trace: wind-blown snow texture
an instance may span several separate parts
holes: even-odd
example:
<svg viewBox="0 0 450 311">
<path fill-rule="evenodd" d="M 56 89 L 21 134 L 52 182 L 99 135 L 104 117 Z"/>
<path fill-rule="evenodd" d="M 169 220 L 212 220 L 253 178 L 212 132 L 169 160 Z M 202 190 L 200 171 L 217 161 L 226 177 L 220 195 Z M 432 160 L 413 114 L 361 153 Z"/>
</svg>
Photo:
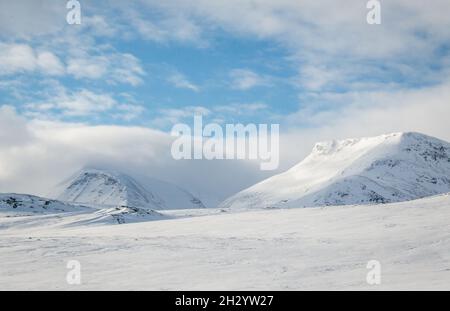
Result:
<svg viewBox="0 0 450 311">
<path fill-rule="evenodd" d="M 406 201 L 447 192 L 450 192 L 450 144 L 432 137 L 417 133 L 395 133 L 376 137 L 325 142 L 316 144 L 311 154 L 300 163 L 284 173 L 274 176 L 251 187 L 233 196 L 222 203 L 220 208 L 250 208 L 293 207 L 358 204 L 370 204 Z"/>
<path fill-rule="evenodd" d="M 180 215 L 176 218 L 120 225 L 97 223 L 87 226 L 97 215 L 89 213 L 43 215 L 7 218 L 0 213 L 0 289 L 5 290 L 193 290 L 428 290 L 450 290 L 450 195 L 376 206 L 345 206 L 318 208 L 303 208 L 220 212 L 210 209 L 183 210 L 187 212 L 212 213 L 211 215 L 185 217 Z M 381 263 L 381 285 L 370 285 L 366 283 L 367 263 L 375 259 Z M 66 281 L 68 260 L 78 260 L 81 265 L 81 285 L 69 285 Z"/>
<path fill-rule="evenodd" d="M 63 201 L 80 203 L 100 206 L 121 207 L 119 206 L 138 208 L 163 210 L 170 209 L 182 209 L 203 208 L 205 207 L 201 201 L 188 192 L 174 185 L 154 179 L 146 178 L 141 182 L 125 174 L 116 172 L 94 169 L 85 169 L 80 172 L 59 186 L 59 190 L 55 190 L 57 199 Z"/>
</svg>

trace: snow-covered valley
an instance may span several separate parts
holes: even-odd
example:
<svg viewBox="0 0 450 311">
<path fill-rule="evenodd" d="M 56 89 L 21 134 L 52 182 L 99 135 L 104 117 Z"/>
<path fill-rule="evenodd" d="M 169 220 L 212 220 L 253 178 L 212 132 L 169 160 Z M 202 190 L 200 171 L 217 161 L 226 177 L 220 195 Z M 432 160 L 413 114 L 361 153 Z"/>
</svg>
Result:
<svg viewBox="0 0 450 311">
<path fill-rule="evenodd" d="M 348 289 L 378 290 L 383 289 L 450 289 L 450 195 L 442 195 L 408 202 L 371 206 L 344 206 L 317 208 L 251 210 L 226 212 L 216 209 L 204 209 L 169 211 L 160 211 L 165 217 L 152 221 L 119 225 L 92 221 L 97 216 L 83 211 L 29 216 L 7 217 L 0 215 L 0 288 L 5 290 L 20 289 L 32 289 L 81 290 L 85 289 L 210 290 L 265 289 L 269 290 Z M 81 265 L 82 285 L 69 285 L 66 281 L 68 260 L 78 260 Z M 381 262 L 381 285 L 367 285 L 367 263 L 371 260 Z"/>
</svg>

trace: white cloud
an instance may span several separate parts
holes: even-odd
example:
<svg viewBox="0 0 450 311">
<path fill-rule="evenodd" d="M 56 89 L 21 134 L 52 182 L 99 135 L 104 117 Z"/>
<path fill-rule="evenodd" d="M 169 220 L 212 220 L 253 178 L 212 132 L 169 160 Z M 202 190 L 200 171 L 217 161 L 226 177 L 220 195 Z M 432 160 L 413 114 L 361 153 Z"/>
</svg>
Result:
<svg viewBox="0 0 450 311">
<path fill-rule="evenodd" d="M 178 88 L 182 88 L 191 90 L 197 92 L 200 90 L 198 86 L 188 80 L 186 76 L 178 72 L 174 72 L 176 73 L 172 73 L 168 78 L 168 81 Z"/>
<path fill-rule="evenodd" d="M 310 90 L 315 91 L 323 89 L 325 86 L 329 86 L 330 84 L 334 85 L 340 81 L 341 81 L 339 75 L 341 74 L 330 68 L 325 68 L 318 66 L 310 65 L 306 65 L 300 69 L 300 75 L 297 80 L 300 86 L 302 86 Z"/>
<path fill-rule="evenodd" d="M 119 104 L 117 107 L 118 112 L 113 114 L 114 118 L 123 120 L 128 121 L 132 120 L 140 116 L 145 110 L 146 109 L 142 106 L 134 104 Z"/>
<path fill-rule="evenodd" d="M 42 0 L 38 1 L 18 0 L 13 1 L 0 1 L 0 37 L 14 37 L 24 39 L 29 39 L 36 36 L 53 34 L 67 25 L 64 17 L 67 11 L 65 5 L 61 5 L 61 1 L 57 0 Z"/>
<path fill-rule="evenodd" d="M 268 39 L 287 48 L 290 60 L 299 71 L 298 83 L 305 88 L 315 90 L 328 87 L 333 77 L 344 77 L 349 68 L 356 68 L 351 73 L 357 75 L 358 80 L 369 77 L 378 71 L 380 66 L 354 66 L 365 63 L 384 62 L 386 68 L 398 64 L 416 64 L 412 69 L 412 75 L 424 80 L 437 78 L 427 70 L 427 61 L 436 57 L 435 52 L 450 39 L 450 22 L 445 13 L 450 10 L 450 3 L 446 0 L 435 0 L 432 6 L 424 6 L 421 0 L 406 0 L 390 1 L 382 4 L 383 21 L 381 25 L 368 25 L 365 19 L 368 9 L 358 0 L 348 0 L 344 6 L 339 1 L 327 0 L 286 0 L 274 1 L 266 0 L 255 2 L 251 0 L 184 1 L 176 0 L 171 1 L 141 0 L 135 4 L 111 1 L 106 4 L 85 4 L 86 23 L 80 27 L 68 27 L 59 16 L 64 16 L 65 8 L 55 0 L 45 0 L 45 6 L 19 0 L 12 3 L 3 3 L 0 12 L 0 35 L 28 36 L 32 34 L 60 34 L 51 40 L 71 34 L 75 37 L 90 37 L 74 48 L 84 48 L 84 43 L 98 36 L 110 38 L 116 35 L 129 39 L 137 31 L 142 38 L 166 44 L 172 42 L 192 42 L 204 47 L 217 30 L 228 32 L 235 36 Z M 137 71 L 131 72 L 122 67 L 116 74 L 132 86 L 141 83 L 142 75 Z M 247 89 L 260 84 L 260 77 L 248 73 L 234 85 L 239 89 Z M 71 71 L 80 77 L 101 76 L 103 64 L 82 73 L 74 58 Z M 354 86 L 351 79 L 345 79 L 340 86 L 350 83 L 350 87 Z"/>
<path fill-rule="evenodd" d="M 89 79 L 100 79 L 102 78 L 111 83 L 123 83 L 135 86 L 142 83 L 142 77 L 146 74 L 140 63 L 139 59 L 130 54 L 124 53 L 116 53 L 108 54 L 106 53 L 98 56 L 86 54 L 81 57 L 72 58 L 68 60 L 67 72 L 78 79 L 88 78 Z"/>
<path fill-rule="evenodd" d="M 44 100 L 29 103 L 25 105 L 26 109 L 26 116 L 35 117 L 43 119 L 57 119 L 69 117 L 85 117 L 96 118 L 101 116 L 105 117 L 109 116 L 113 118 L 128 121 L 132 120 L 138 117 L 145 111 L 144 107 L 136 103 L 131 98 L 125 99 L 125 102 L 117 100 L 112 94 L 106 93 L 98 93 L 85 89 L 81 89 L 73 91 L 67 89 L 56 81 L 50 81 L 45 85 L 48 91 L 44 94 L 45 98 Z"/>
<path fill-rule="evenodd" d="M 9 74 L 22 71 L 31 71 L 35 70 L 36 66 L 36 60 L 34 52 L 32 48 L 27 45 L 11 44 L 12 45 L 4 44 L 0 44 L 0 72 L 4 74 Z"/>
<path fill-rule="evenodd" d="M 148 14 L 152 16 L 151 20 L 140 11 L 143 8 L 136 9 L 132 9 L 131 6 L 126 8 L 126 13 L 125 18 L 130 21 L 133 28 L 143 39 L 164 43 L 173 41 L 185 43 L 193 43 L 200 47 L 203 47 L 207 45 L 206 41 L 202 38 L 202 28 L 195 20 L 178 11 L 172 11 L 156 9 L 160 13 L 155 15 L 155 6 Z"/>
<path fill-rule="evenodd" d="M 140 0 L 138 4 L 142 10 L 135 20 L 127 12 L 119 21 L 128 29 L 123 36 L 130 35 L 133 26 L 143 38 L 165 44 L 175 42 L 203 44 L 213 30 L 225 31 L 236 37 L 268 40 L 285 48 L 293 67 L 298 69 L 298 86 L 310 91 L 298 112 L 286 117 L 284 124 L 292 130 L 282 136 L 282 169 L 299 162 L 317 140 L 375 135 L 387 132 L 410 130 L 419 131 L 449 140 L 450 130 L 448 121 L 450 96 L 448 83 L 426 88 L 409 89 L 389 79 L 394 72 L 403 78 L 436 83 L 449 78 L 450 63 L 436 53 L 450 41 L 450 1 L 435 0 L 432 5 L 424 5 L 422 0 L 401 0 L 382 3 L 383 23 L 377 26 L 367 25 L 365 3 L 357 0 L 343 2 L 331 0 L 281 0 L 277 1 L 229 0 L 168 1 Z M 43 176 L 48 176 L 49 181 L 58 181 L 58 175 L 89 163 L 127 167 L 132 158 L 137 167 L 189 183 L 196 179 L 200 186 L 221 188 L 229 194 L 258 179 L 258 171 L 245 169 L 232 163 L 219 175 L 221 163 L 208 164 L 208 174 L 200 175 L 202 164 L 187 162 L 181 175 L 180 164 L 169 162 L 164 138 L 149 129 L 29 122 L 16 115 L 10 107 L 0 109 L 0 191 L 28 191 L 38 189 Z M 25 39 L 28 44 L 2 43 L 0 47 L 0 74 L 37 73 L 57 75 L 65 72 L 63 62 L 52 52 L 64 45 L 68 73 L 80 79 L 102 79 L 107 82 L 137 85 L 143 82 L 144 70 L 136 57 L 96 44 L 94 36 L 110 37 L 119 34 L 110 24 L 111 12 L 121 6 L 128 6 L 130 2 L 108 1 L 111 10 L 104 8 L 104 16 L 96 15 L 86 23 L 87 28 L 67 28 L 64 18 L 65 10 L 59 1 L 45 1 L 54 5 L 42 5 L 43 1 L 0 1 L 0 37 Z M 142 107 L 119 102 L 112 95 L 79 89 L 55 94 L 47 100 L 31 103 L 32 112 L 50 115 L 57 112 L 67 115 L 98 115 L 131 118 L 142 113 Z M 217 117 L 217 113 L 253 113 L 265 107 L 231 105 L 227 107 L 206 108 L 198 106 L 163 110 L 157 122 L 173 124 L 192 117 L 196 113 Z M 231 75 L 233 88 L 245 90 L 268 83 L 267 78 L 247 69 L 237 69 Z M 31 38 L 37 41 L 45 34 L 51 42 L 33 49 Z M 430 60 L 437 66 L 443 66 L 443 70 L 429 70 Z M 337 86 L 348 90 L 338 94 L 329 89 Z M 204 184 L 215 171 L 215 183 Z M 192 90 L 197 86 L 188 81 L 183 85 Z M 84 29 L 92 29 L 95 34 L 83 33 Z M 148 21 L 141 18 L 152 12 Z"/>
<path fill-rule="evenodd" d="M 247 90 L 259 86 L 266 86 L 270 84 L 267 78 L 252 71 L 247 69 L 234 69 L 230 72 L 230 76 L 232 80 L 231 83 L 232 88 L 243 90 Z"/>
<path fill-rule="evenodd" d="M 158 162 L 156 157 L 162 155 L 167 142 L 170 137 L 166 134 L 148 129 L 142 128 L 107 126 L 88 126 L 81 124 L 76 124 L 36 121 L 26 121 L 15 114 L 7 108 L 0 108 L 0 116 L 2 133 L 8 133 L 9 135 L 0 135 L 0 192 L 22 192 L 44 194 L 54 185 L 71 174 L 76 170 L 86 165 L 99 165 L 106 166 L 112 163 L 125 166 L 129 165 L 132 158 L 132 164 L 145 168 L 152 163 Z M 12 139 L 10 135 L 18 131 L 23 134 Z"/>
<path fill-rule="evenodd" d="M 201 106 L 185 106 L 187 107 L 177 108 L 160 109 L 156 118 L 152 120 L 152 125 L 158 127 L 163 127 L 170 126 L 182 122 L 187 119 L 193 120 L 194 116 L 197 115 L 207 116 L 212 113 L 208 108 Z"/>
<path fill-rule="evenodd" d="M 211 196 L 217 195 L 222 198 L 243 187 L 251 184 L 263 176 L 267 176 L 267 172 L 260 172 L 258 164 L 249 164 L 244 161 L 177 161 L 172 159 L 170 149 L 173 138 L 169 134 L 143 127 L 117 126 L 91 126 L 83 124 L 41 121 L 37 120 L 27 121 L 14 113 L 10 108 L 0 108 L 0 128 L 10 134 L 15 131 L 24 132 L 23 138 L 15 137 L 16 144 L 11 144 L 8 136 L 0 136 L 0 192 L 18 192 L 45 195 L 55 185 L 83 167 L 113 168 L 125 172 L 143 174 L 178 184 L 191 191 L 207 193 Z M 207 182 L 211 176 L 215 176 L 214 183 Z"/>
<path fill-rule="evenodd" d="M 105 16 L 97 15 L 92 16 L 88 15 L 89 16 L 83 16 L 83 27 L 87 28 L 97 36 L 102 37 L 112 37 L 116 35 L 119 31 L 117 25 L 108 21 Z"/>
<path fill-rule="evenodd" d="M 93 79 L 98 79 L 105 75 L 107 71 L 108 63 L 107 59 L 104 57 L 91 57 L 87 58 L 81 58 L 69 59 L 68 63 L 67 72 L 75 77 L 75 78 L 80 79 L 86 78 Z"/>
<path fill-rule="evenodd" d="M 64 67 L 59 58 L 49 51 L 36 51 L 28 45 L 24 44 L 6 44 L 0 42 L 0 75 L 7 75 L 11 74 L 38 71 L 44 74 L 51 75 L 60 75 L 64 73 Z"/>
<path fill-rule="evenodd" d="M 280 117 L 278 115 L 272 114 L 265 103 L 256 102 L 254 103 L 232 103 L 224 105 L 214 105 L 210 107 L 198 106 L 189 106 L 178 108 L 174 108 L 160 109 L 155 118 L 151 121 L 151 125 L 158 128 L 164 128 L 179 123 L 185 123 L 190 124 L 193 120 L 195 115 L 202 115 L 204 122 L 212 122 L 220 124 L 227 123 L 241 122 L 241 117 L 247 118 L 251 118 L 256 116 L 263 117 L 265 121 L 273 120 Z"/>
<path fill-rule="evenodd" d="M 133 86 L 137 86 L 143 82 L 142 78 L 146 73 L 142 67 L 139 59 L 132 55 L 127 53 L 121 53 L 123 54 L 118 54 L 112 57 L 111 64 L 112 65 L 111 76 L 110 78 L 114 81 L 125 83 L 129 84 Z"/>
<path fill-rule="evenodd" d="M 391 72 L 393 66 L 413 64 L 410 78 L 428 82 L 437 78 L 429 69 L 429 61 L 438 57 L 436 53 L 450 41 L 450 20 L 445 13 L 450 11 L 450 2 L 446 0 L 435 0 L 432 6 L 424 6 L 422 0 L 403 0 L 382 2 L 382 25 L 368 25 L 366 21 L 367 7 L 359 0 L 349 0 L 343 5 L 341 1 L 327 0 L 283 0 L 277 1 L 265 0 L 256 2 L 251 0 L 200 0 L 193 2 L 178 0 L 162 2 L 154 0 L 141 0 L 148 10 L 155 10 L 168 14 L 178 14 L 200 26 L 204 35 L 215 29 L 223 30 L 237 37 L 248 37 L 269 40 L 287 49 L 289 59 L 294 67 L 299 69 L 299 85 L 308 89 L 317 90 L 330 87 L 338 79 L 346 78 L 337 84 L 343 88 L 361 87 L 368 89 L 373 86 L 352 83 L 356 80 L 370 80 L 373 74 L 377 75 L 380 85 Z M 260 78 L 249 73 L 233 85 L 239 89 L 248 89 L 258 84 Z M 349 73 L 353 75 L 346 77 Z"/>
<path fill-rule="evenodd" d="M 308 106 L 293 114 L 286 116 L 282 123 L 286 126 L 281 141 L 281 168 L 286 169 L 293 165 L 309 153 L 314 143 L 318 141 L 355 137 L 374 136 L 389 133 L 411 131 L 419 132 L 450 141 L 450 124 L 447 120 L 450 113 L 450 82 L 446 82 L 439 85 L 425 88 L 382 91 L 356 92 L 341 94 L 328 94 L 325 100 L 334 105 L 333 109 L 318 109 Z M 345 101 L 345 105 L 339 104 Z"/>
<path fill-rule="evenodd" d="M 19 191 L 41 194 L 50 186 L 85 165 L 110 167 L 144 173 L 189 187 L 224 196 L 229 195 L 276 172 L 261 172 L 258 166 L 236 161 L 173 161 L 170 155 L 171 138 L 168 134 L 140 127 L 102 126 L 35 121 L 28 121 L 16 115 L 11 107 L 2 107 L 0 111 L 0 133 L 8 133 L 0 136 L 0 192 Z M 291 130 L 281 132 L 281 154 L 280 170 L 284 170 L 297 163 L 309 152 L 316 141 L 340 138 L 379 135 L 387 132 L 410 131 L 417 131 L 450 141 L 450 124 L 447 119 L 450 112 L 450 83 L 422 89 L 381 92 L 355 93 L 342 95 L 334 100 L 351 102 L 348 107 L 335 111 L 313 111 L 304 115 L 300 113 L 286 117 Z M 214 112 L 203 107 L 190 107 L 189 109 L 165 110 L 166 115 L 176 120 L 187 117 L 192 118 L 194 112 L 215 116 Z M 308 118 L 307 126 L 303 127 L 304 117 Z M 214 183 L 207 182 L 213 175 Z M 328 99 L 332 100 L 334 95 L 330 95 Z M 46 176 L 44 182 L 41 176 Z"/>
<path fill-rule="evenodd" d="M 94 112 L 100 112 L 105 111 L 112 108 L 118 104 L 110 95 L 106 94 L 96 94 L 90 91 L 86 90 L 82 90 L 74 93 L 64 100 L 58 100 L 56 104 L 56 108 L 61 109 L 65 115 L 69 115 L 78 116 L 89 115 Z"/>
<path fill-rule="evenodd" d="M 65 70 L 64 66 L 61 62 L 59 58 L 54 55 L 53 53 L 47 51 L 45 52 L 39 53 L 37 57 L 37 64 L 41 71 L 43 71 L 49 74 L 50 75 L 60 75 L 64 74 Z"/>
<path fill-rule="evenodd" d="M 9 147 L 11 148 L 18 145 L 21 145 L 31 139 L 32 135 L 27 128 L 27 123 L 26 119 L 21 117 L 17 115 L 14 107 L 5 105 L 0 107 L 0 148 Z"/>
<path fill-rule="evenodd" d="M 58 56 L 49 51 L 36 49 L 26 44 L 6 44 L 0 42 L 0 75 L 9 75 L 19 73 L 39 73 L 51 76 L 60 76 L 66 73 L 73 76 L 78 79 L 104 79 L 105 81 L 113 84 L 120 83 L 136 86 L 143 82 L 142 78 L 146 73 L 142 67 L 139 59 L 129 53 L 101 52 L 100 55 L 92 55 L 89 50 L 89 47 L 85 47 L 77 51 L 77 56 L 69 56 L 67 62 L 67 69 Z"/>
<path fill-rule="evenodd" d="M 64 116 L 92 116 L 94 113 L 103 112 L 113 108 L 118 105 L 118 104 L 114 98 L 108 94 L 97 94 L 87 90 L 83 89 L 78 91 L 67 93 L 65 91 L 58 94 L 57 96 L 42 102 L 34 103 L 28 105 L 29 109 L 40 112 L 53 111 L 59 111 Z"/>
</svg>

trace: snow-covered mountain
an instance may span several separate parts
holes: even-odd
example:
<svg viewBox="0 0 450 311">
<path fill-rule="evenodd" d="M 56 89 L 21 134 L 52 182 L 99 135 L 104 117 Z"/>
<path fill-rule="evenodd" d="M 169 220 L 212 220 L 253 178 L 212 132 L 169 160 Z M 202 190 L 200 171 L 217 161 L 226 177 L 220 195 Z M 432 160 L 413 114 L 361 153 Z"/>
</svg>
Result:
<svg viewBox="0 0 450 311">
<path fill-rule="evenodd" d="M 125 174 L 111 171 L 94 169 L 84 169 L 73 176 L 61 184 L 53 191 L 52 196 L 62 201 L 81 203 L 96 206 L 106 206 L 117 207 L 122 206 L 136 208 L 141 208 L 161 210 L 172 209 L 182 209 L 203 208 L 205 207 L 201 201 L 188 192 L 174 185 L 156 179 L 146 178 L 139 181 Z"/>
<path fill-rule="evenodd" d="M 450 143 L 422 134 L 409 132 L 411 133 L 396 133 L 374 137 L 317 143 L 314 147 L 311 154 L 300 163 L 284 173 L 274 176 L 238 193 L 223 202 L 220 208 L 245 208 L 296 207 L 334 205 L 387 203 L 411 200 L 450 191 Z"/>
</svg>

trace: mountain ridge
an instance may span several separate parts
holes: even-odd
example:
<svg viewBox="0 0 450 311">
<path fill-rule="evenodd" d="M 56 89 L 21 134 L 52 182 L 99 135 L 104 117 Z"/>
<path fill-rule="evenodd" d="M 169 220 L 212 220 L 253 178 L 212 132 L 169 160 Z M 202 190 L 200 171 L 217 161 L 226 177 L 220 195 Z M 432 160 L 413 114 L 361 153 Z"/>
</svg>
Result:
<svg viewBox="0 0 450 311">
<path fill-rule="evenodd" d="M 405 201 L 442 193 L 450 192 L 450 144 L 442 140 L 416 132 L 401 132 L 371 137 L 328 141 L 316 143 L 311 152 L 305 159 L 285 172 L 271 177 L 236 194 L 220 204 L 220 208 L 269 207 L 295 206 L 300 207 L 330 205 L 365 204 L 387 203 Z"/>
</svg>

